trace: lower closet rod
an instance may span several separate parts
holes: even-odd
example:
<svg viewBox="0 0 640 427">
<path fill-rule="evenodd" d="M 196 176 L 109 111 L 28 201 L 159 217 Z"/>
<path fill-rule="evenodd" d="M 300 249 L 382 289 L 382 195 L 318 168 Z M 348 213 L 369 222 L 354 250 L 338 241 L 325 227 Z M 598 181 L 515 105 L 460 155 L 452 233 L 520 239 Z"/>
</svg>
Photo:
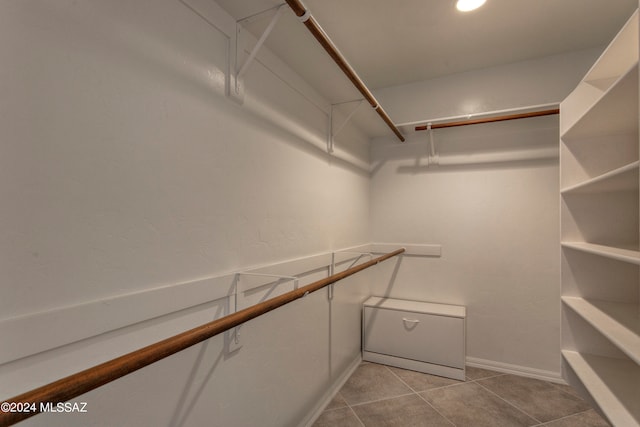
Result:
<svg viewBox="0 0 640 427">
<path fill-rule="evenodd" d="M 226 331 L 311 293 L 402 253 L 406 250 L 401 248 L 344 271 L 320 280 L 208 323 L 85 370 L 11 398 L 4 401 L 34 405 L 35 412 L 0 412 L 0 427 L 9 426 L 39 413 L 41 403 L 51 402 L 55 403 L 64 402 L 101 386 Z"/>
</svg>

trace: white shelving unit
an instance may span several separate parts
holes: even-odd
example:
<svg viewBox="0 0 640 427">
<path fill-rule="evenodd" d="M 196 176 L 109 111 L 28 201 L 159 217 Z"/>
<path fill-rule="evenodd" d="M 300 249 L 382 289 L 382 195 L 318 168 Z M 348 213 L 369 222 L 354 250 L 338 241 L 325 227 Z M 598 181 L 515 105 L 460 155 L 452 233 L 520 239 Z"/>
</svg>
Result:
<svg viewBox="0 0 640 427">
<path fill-rule="evenodd" d="M 561 105 L 561 178 L 562 302 L 562 342 L 563 374 L 566 380 L 587 395 L 614 426 L 640 426 L 640 256 L 639 113 L 638 57 L 639 53 L 638 11 L 635 12 L 578 86 Z"/>
</svg>

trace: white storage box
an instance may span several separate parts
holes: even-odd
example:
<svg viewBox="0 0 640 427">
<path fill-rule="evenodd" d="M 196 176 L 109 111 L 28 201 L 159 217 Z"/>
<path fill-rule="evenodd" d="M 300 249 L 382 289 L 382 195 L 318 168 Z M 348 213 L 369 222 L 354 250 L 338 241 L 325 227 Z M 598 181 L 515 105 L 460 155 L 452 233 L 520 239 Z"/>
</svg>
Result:
<svg viewBox="0 0 640 427">
<path fill-rule="evenodd" d="M 398 367 L 461 380 L 465 380 L 465 329 L 466 307 L 460 306 L 375 297 L 370 297 L 363 305 L 363 360 L 385 364 Z"/>
</svg>

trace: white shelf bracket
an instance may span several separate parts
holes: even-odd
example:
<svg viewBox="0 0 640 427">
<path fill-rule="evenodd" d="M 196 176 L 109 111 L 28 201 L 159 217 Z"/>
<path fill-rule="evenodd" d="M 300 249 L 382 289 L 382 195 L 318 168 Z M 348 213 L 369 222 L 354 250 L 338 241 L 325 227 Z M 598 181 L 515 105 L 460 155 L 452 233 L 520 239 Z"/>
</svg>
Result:
<svg viewBox="0 0 640 427">
<path fill-rule="evenodd" d="M 364 102 L 364 98 L 359 100 L 349 101 L 335 104 L 331 104 L 329 115 L 329 134 L 327 142 L 327 152 L 331 154 L 334 150 L 334 139 L 338 134 L 350 120 L 359 108 Z M 343 122 L 334 130 L 334 116 L 333 111 L 335 106 L 344 104 L 349 103 L 356 103 L 354 102 L 359 102 L 349 113 Z"/>
<path fill-rule="evenodd" d="M 331 263 L 330 263 L 328 272 L 329 276 L 333 276 L 335 269 L 335 252 L 332 252 L 331 255 Z M 328 286 L 328 299 L 332 301 L 334 294 L 334 283 L 333 283 Z"/>
<path fill-rule="evenodd" d="M 338 253 L 342 253 L 358 255 L 352 263 L 346 268 L 348 269 L 354 267 L 358 261 L 360 261 L 361 258 L 366 256 L 370 258 L 371 259 L 373 258 L 373 254 L 369 252 L 361 252 L 345 251 L 341 251 Z"/>
<path fill-rule="evenodd" d="M 299 288 L 299 278 L 294 276 L 290 276 L 270 274 L 239 272 L 235 273 L 234 296 L 234 304 L 233 311 L 234 313 L 239 311 L 238 302 L 238 284 L 242 275 L 249 276 L 253 276 L 270 278 L 274 278 L 281 282 L 288 281 L 293 281 L 294 290 Z M 237 326 L 231 331 L 227 331 L 227 343 L 226 343 L 229 353 L 236 351 L 242 346 L 240 333 L 240 329 L 243 325 L 242 324 Z"/>
<path fill-rule="evenodd" d="M 373 254 L 369 252 L 364 252 L 342 251 L 337 252 L 332 252 L 331 257 L 331 263 L 329 266 L 329 274 L 330 276 L 335 274 L 336 254 L 339 253 L 343 254 L 344 253 L 358 255 L 355 259 L 347 268 L 347 269 L 351 268 L 356 265 L 359 260 L 363 257 L 367 256 L 371 259 L 373 258 Z M 334 291 L 334 284 L 330 284 L 328 288 L 328 299 L 331 300 L 333 299 Z"/>
<path fill-rule="evenodd" d="M 365 256 L 369 257 L 369 260 L 373 259 L 373 255 L 370 253 L 361 253 L 348 268 L 350 268 L 354 267 L 356 263 L 360 261 L 361 258 Z"/>
<path fill-rule="evenodd" d="M 242 346 L 240 339 L 240 329 L 242 325 L 239 325 L 234 328 L 225 332 L 225 336 L 224 343 L 225 349 L 227 354 L 233 353 L 240 349 Z M 233 293 L 233 313 L 236 313 L 238 310 L 238 286 L 239 276 L 236 274 L 234 278 Z"/>
<path fill-rule="evenodd" d="M 248 57 L 241 66 L 239 65 L 242 48 L 239 35 L 241 28 L 241 24 L 248 19 L 266 12 L 273 10 L 275 8 L 271 8 L 254 15 L 236 21 L 236 41 L 235 52 L 236 56 L 235 61 L 236 66 L 235 73 L 235 83 L 233 91 L 233 96 L 241 103 L 243 99 L 242 86 L 242 79 L 244 75 L 260 50 L 268 37 L 275 27 L 284 10 L 284 3 L 275 7 L 277 10 L 266 28 L 251 51 Z"/>
</svg>

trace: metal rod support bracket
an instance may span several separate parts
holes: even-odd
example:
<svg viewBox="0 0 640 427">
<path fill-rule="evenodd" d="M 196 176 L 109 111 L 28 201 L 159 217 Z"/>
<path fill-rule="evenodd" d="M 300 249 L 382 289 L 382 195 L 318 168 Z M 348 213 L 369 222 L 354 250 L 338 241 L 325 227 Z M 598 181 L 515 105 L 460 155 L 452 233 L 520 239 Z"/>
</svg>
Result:
<svg viewBox="0 0 640 427">
<path fill-rule="evenodd" d="M 372 259 L 373 255 L 373 254 L 369 252 L 365 252 L 345 251 L 341 251 L 339 252 L 334 252 L 332 255 L 332 268 L 335 269 L 335 254 L 338 253 L 342 253 L 358 255 L 355 259 L 349 266 L 347 269 L 352 268 L 362 257 L 367 256 Z"/>
<path fill-rule="evenodd" d="M 238 282 L 241 275 L 273 278 L 284 281 L 293 281 L 294 289 L 297 290 L 299 286 L 299 278 L 294 276 L 288 276 L 271 274 L 239 272 L 236 275 L 234 297 L 234 313 L 238 311 Z M 233 332 L 230 333 L 229 342 L 230 353 L 241 347 L 240 336 L 240 330 L 242 323 L 234 328 Z"/>
<path fill-rule="evenodd" d="M 329 119 L 330 123 L 329 130 L 329 137 L 327 143 L 327 152 L 331 154 L 334 150 L 334 144 L 335 138 L 338 134 L 351 119 L 355 113 L 356 113 L 360 106 L 364 104 L 365 100 L 361 98 L 360 100 L 350 101 L 341 103 L 331 104 L 330 108 Z M 335 106 L 355 102 L 359 102 L 349 113 L 342 123 L 334 130 L 334 115 L 333 111 Z"/>
<path fill-rule="evenodd" d="M 236 57 L 235 90 L 236 94 L 239 94 L 241 90 L 241 80 L 266 40 L 275 27 L 278 20 L 281 16 L 284 10 L 284 3 L 276 7 L 277 8 L 276 12 L 251 51 L 248 57 L 245 61 L 242 66 L 238 67 L 241 47 L 237 41 L 236 43 Z M 244 18 L 236 22 L 236 40 L 240 39 L 238 36 L 241 27 L 241 23 L 250 18 Z M 273 9 L 273 7 L 262 12 L 263 13 L 267 12 Z M 258 15 L 258 14 L 250 16 L 252 17 Z"/>
<path fill-rule="evenodd" d="M 439 165 L 439 155 L 437 152 L 434 140 L 432 125 L 432 123 L 428 123 L 427 126 L 429 142 L 429 146 L 428 165 Z"/>
</svg>

